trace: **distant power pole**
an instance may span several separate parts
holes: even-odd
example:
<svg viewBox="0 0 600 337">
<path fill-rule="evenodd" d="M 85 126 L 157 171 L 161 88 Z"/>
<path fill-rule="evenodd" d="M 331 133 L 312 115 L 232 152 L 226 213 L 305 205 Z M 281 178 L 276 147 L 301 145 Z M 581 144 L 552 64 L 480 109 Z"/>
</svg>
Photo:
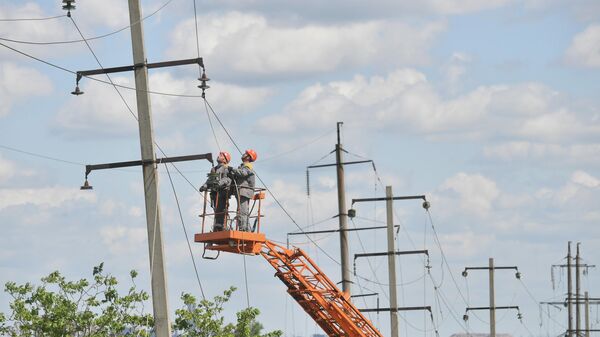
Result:
<svg viewBox="0 0 600 337">
<path fill-rule="evenodd" d="M 516 266 L 497 267 L 494 264 L 494 259 L 489 257 L 489 262 L 488 267 L 466 267 L 462 274 L 465 278 L 468 274 L 468 270 L 489 270 L 489 307 L 466 307 L 466 313 L 463 319 L 468 320 L 468 311 L 477 310 L 489 310 L 490 314 L 490 337 L 496 337 L 496 310 L 505 309 L 515 309 L 519 312 L 518 317 L 520 320 L 521 316 L 518 306 L 496 306 L 495 303 L 494 274 L 494 270 L 507 269 L 514 269 L 516 272 L 515 276 L 518 280 L 520 278 L 520 274 Z"/>
<path fill-rule="evenodd" d="M 148 77 L 144 44 L 140 0 L 129 0 L 129 7 L 133 56 L 133 61 L 136 66 L 135 70 L 135 81 L 141 151 L 141 161 L 151 161 L 151 163 L 143 165 L 143 175 L 150 261 L 152 294 L 155 325 L 155 333 L 157 337 L 171 337 L 171 332 L 168 315 L 167 280 L 165 269 L 158 187 L 158 176 L 155 164 L 155 151 L 150 102 L 148 91 Z"/>
<path fill-rule="evenodd" d="M 386 201 L 387 231 L 387 238 L 388 248 L 387 252 L 368 253 L 360 254 L 355 254 L 355 260 L 360 257 L 379 256 L 387 255 L 388 259 L 389 292 L 390 294 L 390 308 L 365 309 L 361 309 L 362 312 L 371 312 L 390 311 L 390 319 L 391 337 L 399 337 L 399 332 L 398 311 L 419 310 L 427 310 L 431 313 L 431 306 L 409 307 L 397 307 L 397 290 L 395 262 L 395 255 L 402 255 L 423 254 L 428 255 L 428 250 L 398 251 L 395 250 L 394 236 L 393 209 L 393 200 L 408 200 L 423 199 L 423 208 L 428 209 L 430 206 L 424 195 L 410 196 L 404 196 L 394 197 L 392 191 L 392 186 L 386 186 L 386 197 L 380 198 L 372 198 L 352 199 L 352 205 L 359 202 Z M 352 209 L 347 212 L 352 217 L 356 216 L 356 210 Z"/>
<path fill-rule="evenodd" d="M 351 296 L 351 276 L 349 260 L 348 235 L 347 231 L 348 227 L 346 210 L 344 169 L 343 164 L 343 156 L 340 133 L 340 128 L 343 122 L 337 122 L 337 142 L 335 147 L 336 159 L 337 190 L 338 194 L 338 211 L 340 235 L 341 266 L 342 274 L 342 290 L 347 296 Z"/>
<path fill-rule="evenodd" d="M 572 301 L 572 288 L 571 259 L 572 261 L 571 252 L 571 241 L 568 242 L 567 266 L 567 284 L 568 290 L 567 294 L 568 316 L 568 331 L 567 333 L 568 337 L 573 337 L 573 324 Z"/>
</svg>

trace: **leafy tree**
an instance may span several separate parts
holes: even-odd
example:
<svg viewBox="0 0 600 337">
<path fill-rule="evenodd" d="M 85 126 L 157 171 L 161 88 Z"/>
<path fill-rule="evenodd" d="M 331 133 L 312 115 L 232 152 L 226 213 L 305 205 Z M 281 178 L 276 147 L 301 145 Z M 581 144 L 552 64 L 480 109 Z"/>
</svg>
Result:
<svg viewBox="0 0 600 337">
<path fill-rule="evenodd" d="M 41 279 L 42 284 L 38 286 L 27 283 L 20 285 L 13 282 L 6 283 L 5 290 L 12 299 L 10 305 L 11 313 L 7 316 L 0 312 L 0 336 L 18 337 L 97 337 L 132 336 L 151 337 L 154 322 L 151 315 L 144 313 L 144 304 L 150 298 L 145 291 L 137 291 L 134 280 L 137 276 L 137 272 L 131 270 L 130 275 L 132 284 L 125 295 L 119 294 L 117 287 L 118 283 L 117 278 L 103 272 L 103 263 L 93 269 L 92 280 L 83 279 L 76 281 L 67 281 L 57 270 Z M 248 308 L 237 312 L 237 323 L 225 323 L 222 313 L 235 288 L 231 287 L 220 296 L 216 296 L 212 301 L 206 300 L 198 302 L 194 296 L 186 293 L 182 294 L 183 307 L 177 310 L 173 329 L 178 337 L 279 337 L 283 334 L 280 330 L 262 334 L 263 326 L 255 320 L 260 312 L 255 308 Z"/>
<path fill-rule="evenodd" d="M 258 309 L 250 307 L 240 311 L 237 314 L 237 321 L 235 325 L 231 323 L 225 324 L 222 314 L 224 304 L 228 301 L 236 288 L 232 287 L 224 292 L 222 296 L 216 296 L 213 301 L 205 300 L 198 301 L 195 297 L 187 293 L 182 294 L 181 298 L 185 307 L 176 310 L 176 319 L 174 325 L 174 330 L 182 337 L 280 337 L 283 333 L 278 330 L 264 334 L 260 334 L 263 328 L 256 320 L 260 312 Z"/>
<path fill-rule="evenodd" d="M 103 272 L 103 263 L 93 269 L 93 280 L 82 279 L 78 281 L 67 281 L 57 270 L 41 279 L 43 285 L 35 286 L 29 283 L 19 285 L 13 282 L 6 283 L 5 290 L 12 299 L 10 304 L 11 314 L 7 317 L 0 313 L 0 335 L 15 337 L 35 337 L 39 336 L 50 337 L 99 337 L 121 335 L 149 336 L 153 321 L 152 316 L 143 313 L 144 303 L 149 297 L 145 291 L 137 291 L 133 281 L 138 273 L 132 270 L 130 274 L 132 285 L 125 295 L 119 295 L 117 288 L 118 282 L 116 278 Z"/>
</svg>

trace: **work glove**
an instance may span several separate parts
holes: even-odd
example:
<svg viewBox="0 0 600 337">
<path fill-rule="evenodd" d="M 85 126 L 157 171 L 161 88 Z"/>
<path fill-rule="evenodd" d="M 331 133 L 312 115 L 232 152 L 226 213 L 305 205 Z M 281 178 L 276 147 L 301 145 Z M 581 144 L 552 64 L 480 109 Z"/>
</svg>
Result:
<svg viewBox="0 0 600 337">
<path fill-rule="evenodd" d="M 206 185 L 202 185 L 199 189 L 200 192 L 203 192 L 207 190 L 207 186 Z"/>
</svg>

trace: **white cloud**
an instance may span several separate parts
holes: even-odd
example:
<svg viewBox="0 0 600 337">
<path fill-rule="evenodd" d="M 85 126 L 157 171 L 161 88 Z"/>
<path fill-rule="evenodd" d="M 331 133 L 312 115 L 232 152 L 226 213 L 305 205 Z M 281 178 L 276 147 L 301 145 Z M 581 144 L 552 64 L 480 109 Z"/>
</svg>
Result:
<svg viewBox="0 0 600 337">
<path fill-rule="evenodd" d="M 74 37 L 74 34 L 67 34 L 72 31 L 69 26 L 70 22 L 65 18 L 58 18 L 53 20 L 33 21 L 22 21 L 0 22 L 0 35 L 3 37 L 18 40 L 34 41 L 39 42 L 66 40 L 69 36 Z M 46 12 L 37 4 L 33 2 L 24 3 L 20 1 L 11 3 L 6 1 L 0 4 L 0 17 L 5 18 L 39 18 L 65 14 L 61 12 L 58 13 L 54 12 L 51 14 Z"/>
<path fill-rule="evenodd" d="M 583 186 L 589 188 L 596 188 L 600 186 L 600 180 L 597 178 L 583 171 L 577 170 L 579 171 L 576 171 L 572 174 L 571 181 L 575 183 Z"/>
<path fill-rule="evenodd" d="M 446 198 L 455 199 L 451 201 L 449 199 L 446 203 L 457 203 L 460 209 L 467 214 L 473 214 L 479 216 L 488 216 L 493 207 L 493 203 L 496 201 L 500 194 L 499 189 L 494 181 L 479 174 L 458 173 L 454 176 L 449 178 L 440 186 L 439 191 L 443 194 L 448 194 Z"/>
<path fill-rule="evenodd" d="M 576 164 L 600 164 L 600 144 L 581 144 L 569 145 L 549 143 L 540 143 L 525 141 L 513 141 L 484 147 L 483 153 L 486 158 L 491 159 L 496 159 L 504 161 L 521 160 L 538 160 L 545 159 L 563 163 Z"/>
<path fill-rule="evenodd" d="M 597 45 L 600 45 L 600 24 L 592 24 L 583 31 L 575 35 L 570 45 L 565 54 L 568 63 L 576 66 L 587 67 L 594 67 L 592 68 L 600 67 L 600 50 Z"/>
<path fill-rule="evenodd" d="M 42 96 L 51 93 L 52 89 L 52 84 L 49 78 L 36 70 L 26 67 L 19 66 L 13 63 L 5 62 L 0 65 L 0 102 L 3 102 L 0 106 L 0 117 L 4 116 L 10 113 L 12 105 L 32 96 Z"/>
<path fill-rule="evenodd" d="M 329 71 L 349 66 L 370 64 L 376 62 L 398 64 L 422 64 L 428 59 L 427 51 L 433 40 L 445 28 L 443 23 L 430 23 L 417 28 L 396 22 L 376 21 L 335 25 L 322 25 L 308 24 L 301 26 L 286 25 L 270 22 L 263 16 L 238 12 L 230 12 L 223 15 L 211 14 L 200 18 L 200 53 L 204 58 L 208 68 L 220 71 L 233 71 L 239 74 L 294 74 Z M 172 34 L 173 45 L 168 49 L 169 56 L 182 55 L 194 55 L 196 51 L 195 35 L 190 33 L 194 28 L 194 20 L 190 19 L 178 25 Z"/>
<path fill-rule="evenodd" d="M 8 180 L 14 176 L 17 172 L 17 168 L 13 161 L 4 159 L 1 154 L 0 157 L 0 183 L 4 182 Z"/>
<path fill-rule="evenodd" d="M 264 133 L 283 134 L 304 130 L 317 131 L 340 120 L 346 120 L 361 126 L 363 131 L 400 131 L 411 134 L 423 134 L 433 139 L 445 139 L 452 137 L 478 139 L 511 138 L 550 141 L 586 139 L 600 132 L 600 124 L 595 117 L 575 112 L 561 94 L 539 83 L 524 83 L 512 85 L 480 86 L 471 91 L 445 100 L 428 80 L 424 74 L 413 69 L 403 68 L 389 73 L 386 77 L 376 76 L 369 78 L 359 75 L 347 81 L 337 81 L 324 84 L 318 83 L 306 88 L 280 113 L 265 117 L 258 121 L 257 125 Z"/>
<path fill-rule="evenodd" d="M 104 244 L 112 254 L 118 255 L 138 253 L 147 241 L 147 229 L 144 227 L 136 227 L 113 226 L 109 227 L 105 227 L 100 230 L 100 235 Z"/>
<path fill-rule="evenodd" d="M 96 202 L 95 194 L 86 193 L 75 188 L 57 187 L 46 187 L 44 188 L 26 188 L 20 189 L 16 188 L 4 189 L 0 189 L 0 210 L 10 207 L 15 206 L 32 205 L 44 208 L 51 208 L 60 207 L 67 203 L 75 201 Z"/>
</svg>

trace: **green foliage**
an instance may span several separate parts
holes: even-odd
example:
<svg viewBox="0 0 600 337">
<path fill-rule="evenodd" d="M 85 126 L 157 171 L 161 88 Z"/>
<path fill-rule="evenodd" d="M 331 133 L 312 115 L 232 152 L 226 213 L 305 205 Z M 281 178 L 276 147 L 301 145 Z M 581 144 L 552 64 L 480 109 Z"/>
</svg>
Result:
<svg viewBox="0 0 600 337">
<path fill-rule="evenodd" d="M 223 296 L 216 296 L 213 301 L 205 300 L 198 302 L 196 298 L 190 294 L 185 293 L 180 297 L 183 301 L 184 307 L 176 310 L 176 319 L 174 325 L 174 330 L 178 332 L 180 337 L 280 337 L 283 333 L 278 330 L 261 335 L 262 325 L 255 320 L 260 312 L 255 308 L 247 308 L 237 313 L 237 321 L 235 325 L 231 323 L 225 324 L 222 314 L 224 304 L 228 301 L 236 288 L 232 287 L 224 292 Z"/>
<path fill-rule="evenodd" d="M 125 295 L 119 295 L 117 288 L 118 282 L 116 278 L 103 272 L 103 263 L 93 269 L 93 280 L 82 279 L 77 281 L 67 281 L 57 270 L 41 279 L 42 283 L 39 287 L 28 283 L 21 285 L 11 282 L 6 283 L 5 290 L 12 298 L 10 305 L 11 314 L 7 317 L 0 313 L 0 335 L 14 337 L 32 337 L 36 336 L 59 337 L 67 336 L 78 337 L 99 337 L 121 335 L 149 336 L 153 321 L 151 316 L 143 313 L 143 304 L 149 297 L 146 292 L 136 290 L 134 279 L 137 273 L 131 272 L 132 285 Z"/>
<path fill-rule="evenodd" d="M 92 280 L 83 279 L 76 281 L 67 281 L 57 270 L 41 279 L 42 284 L 38 286 L 28 283 L 20 285 L 13 282 L 6 283 L 5 290 L 12 299 L 10 303 L 11 314 L 7 316 L 0 312 L 0 336 L 19 337 L 98 337 L 131 336 L 149 337 L 154 323 L 151 315 L 144 313 L 144 304 L 150 298 L 145 291 L 137 291 L 134 279 L 138 276 L 136 271 L 130 271 L 131 285 L 126 294 L 118 294 L 118 282 L 116 278 L 104 272 L 102 264 L 93 268 Z M 228 302 L 235 290 L 232 286 L 220 296 L 216 296 L 212 301 L 206 300 L 198 301 L 192 294 L 182 293 L 183 307 L 177 310 L 173 330 L 181 337 L 280 337 L 283 333 L 278 330 L 262 335 L 263 326 L 256 321 L 260 311 L 254 307 L 238 311 L 236 323 L 225 323 L 223 315 L 224 305 Z"/>
</svg>

